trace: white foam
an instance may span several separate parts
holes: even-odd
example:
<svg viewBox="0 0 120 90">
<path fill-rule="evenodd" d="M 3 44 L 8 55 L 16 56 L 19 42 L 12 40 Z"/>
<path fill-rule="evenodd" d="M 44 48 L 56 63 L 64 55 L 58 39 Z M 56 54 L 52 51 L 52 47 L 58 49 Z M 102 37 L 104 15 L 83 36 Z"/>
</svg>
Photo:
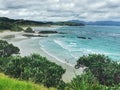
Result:
<svg viewBox="0 0 120 90">
<path fill-rule="evenodd" d="M 74 67 L 75 66 L 71 64 L 66 62 L 67 61 L 64 61 L 60 59 L 54 55 L 50 53 L 46 50 L 43 48 L 40 49 L 42 50 L 48 55 L 54 58 L 58 61 L 62 63 L 64 63 L 70 66 Z"/>
<path fill-rule="evenodd" d="M 69 52 L 69 48 L 68 48 L 66 44 L 65 46 L 63 42 L 58 40 L 55 40 L 53 41 L 64 49 L 68 50 Z"/>
<path fill-rule="evenodd" d="M 77 44 L 78 43 L 70 42 L 70 44 L 67 44 L 62 41 L 56 39 L 52 41 L 54 41 L 54 42 L 64 49 L 70 52 L 77 51 L 82 51 L 80 49 L 76 48 Z"/>
</svg>

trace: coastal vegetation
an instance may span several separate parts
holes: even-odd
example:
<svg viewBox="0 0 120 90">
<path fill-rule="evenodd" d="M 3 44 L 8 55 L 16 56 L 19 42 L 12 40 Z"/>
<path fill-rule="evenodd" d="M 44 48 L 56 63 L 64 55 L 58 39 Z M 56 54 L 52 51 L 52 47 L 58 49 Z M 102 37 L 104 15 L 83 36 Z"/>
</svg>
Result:
<svg viewBox="0 0 120 90">
<path fill-rule="evenodd" d="M 88 70 L 82 73 L 84 74 L 81 75 L 76 75 L 75 79 L 74 77 L 72 81 L 71 79 L 71 82 L 66 85 L 66 89 L 64 90 L 120 90 L 120 85 L 119 84 L 117 85 L 108 86 L 100 84 L 98 80 L 97 79 L 90 70 Z"/>
<path fill-rule="evenodd" d="M 113 61 L 108 57 L 104 55 L 98 54 L 99 55 L 93 54 L 89 54 L 91 55 L 80 57 L 79 60 L 77 62 L 77 66 L 83 65 L 89 69 L 97 79 L 98 80 L 100 84 L 110 86 L 114 85 L 118 85 L 120 82 L 120 64 L 114 61 Z"/>
<path fill-rule="evenodd" d="M 98 54 L 91 54 L 89 55 L 80 57 L 78 61 L 77 60 L 77 65 L 74 67 L 77 68 L 77 69 L 82 66 L 86 67 L 85 71 L 84 69 L 84 74 L 81 76 L 76 76 L 76 78 L 75 78 L 71 81 L 70 86 L 72 88 L 78 88 L 82 87 L 84 88 L 83 90 L 120 90 L 120 64 L 112 60 L 108 57 L 104 55 Z M 70 89 L 73 90 L 81 90 L 83 89 Z M 85 85 L 87 86 L 84 86 Z"/>
<path fill-rule="evenodd" d="M 4 22 L 0 22 L 0 30 L 5 30 L 18 31 L 22 31 L 23 29 L 19 26 L 17 24 L 13 24 Z"/>
<path fill-rule="evenodd" d="M 17 19 L 12 19 L 5 17 L 0 17 L 0 29 L 5 30 L 7 29 L 17 31 L 24 30 L 20 27 L 23 26 L 44 26 L 57 25 L 62 26 L 60 25 L 64 26 L 62 25 L 71 26 L 83 26 L 85 25 L 81 23 L 69 22 L 70 21 L 62 22 L 48 22 L 34 21 L 29 20 Z"/>
<path fill-rule="evenodd" d="M 22 81 L 15 79 L 9 77 L 1 73 L 0 74 L 0 90 L 58 90 L 54 88 L 48 88 L 40 84 L 38 85 L 39 84 L 35 84 L 31 82 L 26 81 Z"/>
<path fill-rule="evenodd" d="M 0 57 L 8 57 L 14 54 L 18 54 L 20 50 L 19 49 L 18 47 L 13 46 L 13 44 L 10 44 L 6 41 L 0 40 Z"/>
<path fill-rule="evenodd" d="M 32 31 L 34 30 L 30 27 L 28 27 L 28 29 L 27 27 L 25 31 L 24 29 L 24 32 L 29 33 L 34 33 L 36 31 Z"/>
<path fill-rule="evenodd" d="M 65 71 L 62 67 L 57 65 L 54 63 L 50 62 L 45 58 L 39 55 L 33 54 L 33 55 L 25 57 L 14 57 L 8 58 L 6 65 L 5 64 L 3 68 L 2 66 L 2 71 L 4 71 L 4 73 L 14 78 L 18 78 L 22 80 L 32 81 L 36 83 L 41 83 L 46 86 L 49 87 L 54 87 L 52 86 L 57 87 L 62 81 L 62 76 L 65 72 Z"/>
</svg>

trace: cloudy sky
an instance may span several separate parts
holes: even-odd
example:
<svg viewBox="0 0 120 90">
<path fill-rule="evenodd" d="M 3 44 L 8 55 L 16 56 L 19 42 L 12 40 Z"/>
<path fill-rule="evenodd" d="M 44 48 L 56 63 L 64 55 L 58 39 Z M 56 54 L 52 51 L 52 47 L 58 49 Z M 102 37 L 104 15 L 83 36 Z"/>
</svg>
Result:
<svg viewBox="0 0 120 90">
<path fill-rule="evenodd" d="M 0 17 L 5 17 L 21 19 L 39 20 L 40 21 L 58 21 L 75 20 L 85 20 L 89 21 L 104 20 L 109 20 L 120 21 L 120 0 L 0 0 Z"/>
</svg>

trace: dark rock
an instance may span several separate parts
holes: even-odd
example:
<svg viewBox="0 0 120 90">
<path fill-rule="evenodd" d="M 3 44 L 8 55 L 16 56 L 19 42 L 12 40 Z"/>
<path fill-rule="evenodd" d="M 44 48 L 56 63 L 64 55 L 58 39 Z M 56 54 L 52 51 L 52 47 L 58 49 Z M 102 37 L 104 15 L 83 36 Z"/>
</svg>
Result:
<svg viewBox="0 0 120 90">
<path fill-rule="evenodd" d="M 88 37 L 88 39 L 93 39 L 89 37 Z"/>
<path fill-rule="evenodd" d="M 41 31 L 38 33 L 45 34 L 54 34 L 59 32 L 56 31 Z"/>
<path fill-rule="evenodd" d="M 76 38 L 87 39 L 86 37 L 81 37 L 79 36 Z"/>
<path fill-rule="evenodd" d="M 48 37 L 48 35 L 40 35 L 28 34 L 23 34 L 23 36 L 32 37 Z"/>
<path fill-rule="evenodd" d="M 85 37 L 78 36 L 77 38 L 84 39 L 90 39 L 91 40 L 93 38 L 87 37 L 89 38 Z"/>
</svg>

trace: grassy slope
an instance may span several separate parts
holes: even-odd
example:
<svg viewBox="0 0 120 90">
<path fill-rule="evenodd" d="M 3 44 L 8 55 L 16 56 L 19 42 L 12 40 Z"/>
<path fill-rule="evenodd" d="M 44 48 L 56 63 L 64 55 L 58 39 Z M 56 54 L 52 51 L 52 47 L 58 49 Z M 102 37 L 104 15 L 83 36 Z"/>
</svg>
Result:
<svg viewBox="0 0 120 90">
<path fill-rule="evenodd" d="M 42 85 L 32 84 L 34 83 L 29 82 L 16 80 L 8 77 L 3 74 L 0 73 L 0 90 L 57 90 L 53 88 L 49 88 L 49 89 L 45 87 Z"/>
</svg>

